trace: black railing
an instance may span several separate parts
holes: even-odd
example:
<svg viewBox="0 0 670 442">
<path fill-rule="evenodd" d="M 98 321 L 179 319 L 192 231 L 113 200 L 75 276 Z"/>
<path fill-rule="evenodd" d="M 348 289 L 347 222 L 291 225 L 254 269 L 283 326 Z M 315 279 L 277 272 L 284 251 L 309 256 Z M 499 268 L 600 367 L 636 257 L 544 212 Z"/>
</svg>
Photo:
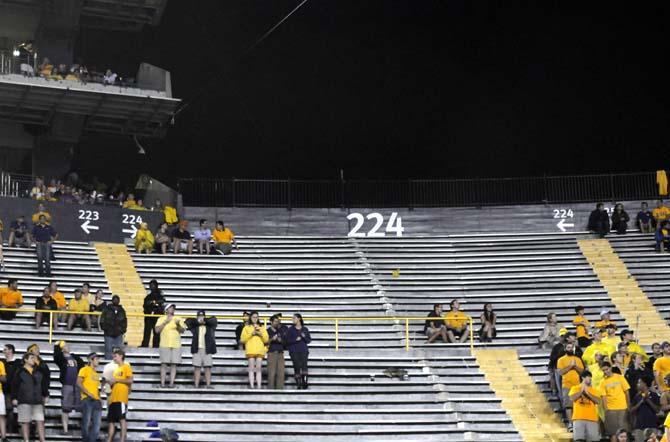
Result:
<svg viewBox="0 0 670 442">
<path fill-rule="evenodd" d="M 178 189 L 182 196 L 185 206 L 247 207 L 283 207 L 287 208 L 314 207 L 326 208 L 335 207 L 439 207 L 480 206 L 567 202 L 618 201 L 656 198 L 658 194 L 655 172 L 591 175 L 529 177 L 523 178 L 457 179 L 380 180 L 274 180 L 185 178 L 178 180 Z"/>
</svg>

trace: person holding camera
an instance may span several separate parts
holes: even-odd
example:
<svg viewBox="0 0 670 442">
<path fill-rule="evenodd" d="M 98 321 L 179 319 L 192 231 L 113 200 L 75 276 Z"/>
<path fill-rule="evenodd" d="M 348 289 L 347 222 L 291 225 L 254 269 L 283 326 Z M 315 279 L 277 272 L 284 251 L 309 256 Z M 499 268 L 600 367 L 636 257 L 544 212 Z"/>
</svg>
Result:
<svg viewBox="0 0 670 442">
<path fill-rule="evenodd" d="M 250 313 L 249 324 L 243 328 L 240 340 L 245 346 L 245 355 L 248 360 L 248 371 L 250 387 L 252 390 L 255 384 L 257 389 L 261 389 L 262 381 L 262 361 L 267 351 L 266 346 L 269 342 L 269 336 L 266 328 L 261 325 L 259 321 L 259 316 L 258 312 L 254 311 Z"/>
</svg>

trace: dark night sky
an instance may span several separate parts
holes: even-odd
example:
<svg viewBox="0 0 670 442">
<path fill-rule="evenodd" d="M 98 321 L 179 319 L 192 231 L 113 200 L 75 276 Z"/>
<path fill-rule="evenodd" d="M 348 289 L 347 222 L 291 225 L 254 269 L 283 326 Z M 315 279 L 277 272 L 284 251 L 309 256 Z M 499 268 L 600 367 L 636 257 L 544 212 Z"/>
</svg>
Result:
<svg viewBox="0 0 670 442">
<path fill-rule="evenodd" d="M 132 75 L 142 60 L 171 70 L 174 95 L 187 101 L 212 80 L 204 93 L 182 112 L 164 140 L 145 142 L 151 152 L 145 157 L 137 157 L 131 140 L 114 140 L 112 149 L 136 161 L 130 162 L 158 177 L 197 176 L 302 178 L 337 177 L 341 167 L 349 178 L 478 177 L 653 170 L 665 166 L 668 116 L 665 60 L 669 55 L 668 7 L 614 2 L 585 6 L 584 2 L 542 2 L 380 1 L 310 0 L 252 52 L 244 54 L 250 45 L 297 4 L 298 0 L 201 0 L 194 2 L 170 0 L 160 25 L 135 34 L 82 30 L 78 52 L 89 65 L 109 65 Z M 100 140 L 90 139 L 82 147 L 101 144 Z"/>
</svg>

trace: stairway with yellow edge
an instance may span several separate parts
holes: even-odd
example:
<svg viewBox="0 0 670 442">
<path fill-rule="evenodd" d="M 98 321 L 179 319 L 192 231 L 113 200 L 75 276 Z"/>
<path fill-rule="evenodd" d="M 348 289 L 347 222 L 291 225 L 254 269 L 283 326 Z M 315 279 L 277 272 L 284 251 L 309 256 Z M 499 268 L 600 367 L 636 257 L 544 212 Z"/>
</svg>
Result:
<svg viewBox="0 0 670 442">
<path fill-rule="evenodd" d="M 120 296 L 122 304 L 128 316 L 128 326 L 126 336 L 126 340 L 129 346 L 139 346 L 142 342 L 144 322 L 140 315 L 143 311 L 143 302 L 145 295 L 145 289 L 135 267 L 133 261 L 124 244 L 102 243 L 95 243 L 95 248 L 104 271 L 110 289 L 112 293 Z"/>
<path fill-rule="evenodd" d="M 475 352 L 475 356 L 480 368 L 495 394 L 502 402 L 502 406 L 510 416 L 515 427 L 526 442 L 556 442 L 571 441 L 572 437 L 557 413 L 553 410 L 548 401 L 520 361 L 516 349 L 482 349 Z"/>
<path fill-rule="evenodd" d="M 622 261 L 606 239 L 586 239 L 577 241 L 581 250 L 604 287 L 607 291 L 614 304 L 629 326 L 637 325 L 636 335 L 641 345 L 650 345 L 655 342 L 667 340 L 670 335 L 670 328 L 628 270 L 626 264 Z"/>
</svg>

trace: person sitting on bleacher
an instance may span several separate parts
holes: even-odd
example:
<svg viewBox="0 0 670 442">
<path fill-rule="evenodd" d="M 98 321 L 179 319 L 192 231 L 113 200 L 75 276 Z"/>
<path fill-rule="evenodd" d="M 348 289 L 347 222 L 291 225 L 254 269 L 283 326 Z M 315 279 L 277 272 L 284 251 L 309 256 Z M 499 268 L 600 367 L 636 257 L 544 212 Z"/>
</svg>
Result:
<svg viewBox="0 0 670 442">
<path fill-rule="evenodd" d="M 455 343 L 459 342 L 462 343 L 466 341 L 468 337 L 469 323 L 469 316 L 460 311 L 460 304 L 458 300 L 452 300 L 450 304 L 450 311 L 445 316 L 445 322 L 447 329 L 447 337 L 451 343 Z"/>
<path fill-rule="evenodd" d="M 200 254 L 210 254 L 210 239 L 212 235 L 211 230 L 207 226 L 207 221 L 204 219 L 200 219 L 199 224 L 199 228 L 194 231 L 193 236 L 197 246 Z"/>
<path fill-rule="evenodd" d="M 45 205 L 41 203 L 39 204 L 38 205 L 37 212 L 32 215 L 31 220 L 33 224 L 38 224 L 40 221 L 40 217 L 43 216 L 45 217 L 45 224 L 49 225 L 51 223 L 52 219 L 50 213 L 46 211 Z"/>
<path fill-rule="evenodd" d="M 47 310 L 57 312 L 58 308 L 55 300 L 51 296 L 51 292 L 49 287 L 44 287 L 42 297 L 37 298 L 35 304 L 35 310 Z M 53 324 L 53 329 L 57 328 L 56 313 L 44 313 L 39 311 L 35 313 L 35 328 L 39 329 L 44 322 L 49 323 L 51 315 L 55 316 L 51 320 Z"/>
<path fill-rule="evenodd" d="M 663 200 L 658 200 L 656 207 L 652 211 L 652 216 L 657 227 L 664 221 L 668 220 L 670 217 L 670 208 L 664 205 Z"/>
<path fill-rule="evenodd" d="M 670 250 L 670 221 L 662 221 L 659 226 L 655 233 L 656 251 L 662 253 Z"/>
<path fill-rule="evenodd" d="M 492 339 L 496 337 L 497 333 L 496 328 L 497 314 L 493 310 L 492 303 L 485 303 L 483 307 L 483 311 L 480 316 L 480 319 L 482 324 L 478 334 L 481 342 L 492 342 Z"/>
<path fill-rule="evenodd" d="M 604 208 L 604 203 L 598 203 L 595 210 L 592 211 L 589 217 L 588 224 L 588 230 L 594 233 L 597 233 L 601 238 L 610 232 L 610 221 L 607 212 Z"/>
<path fill-rule="evenodd" d="M 231 253 L 233 246 L 236 250 L 239 248 L 236 242 L 234 233 L 229 228 L 225 227 L 223 221 L 217 221 L 215 229 L 212 233 L 212 239 L 214 242 L 214 248 L 219 254 L 227 255 Z"/>
<path fill-rule="evenodd" d="M 9 278 L 7 282 L 7 287 L 0 288 L 0 307 L 16 309 L 20 308 L 23 304 L 23 299 L 22 294 L 18 289 L 18 281 L 14 278 Z M 15 318 L 17 313 L 16 311 L 0 311 L 0 319 L 7 320 L 11 320 Z"/>
<path fill-rule="evenodd" d="M 653 223 L 653 219 L 651 211 L 649 211 L 647 202 L 642 202 L 640 209 L 636 217 L 636 223 L 641 233 L 652 233 L 654 230 Z"/>
<path fill-rule="evenodd" d="M 547 313 L 547 319 L 543 329 L 538 339 L 539 345 L 540 348 L 545 349 L 553 348 L 553 346 L 560 342 L 561 338 L 559 335 L 561 328 L 557 322 L 557 315 L 553 312 Z"/>
<path fill-rule="evenodd" d="M 8 242 L 8 247 L 29 247 L 31 242 L 30 237 L 30 233 L 24 216 L 20 215 L 17 219 L 11 222 L 10 227 L 10 232 Z"/>
<path fill-rule="evenodd" d="M 49 286 L 51 297 L 55 300 L 57 307 L 59 311 L 67 311 L 67 303 L 64 295 L 58 290 L 58 286 L 56 281 L 53 280 L 49 282 Z M 54 327 L 56 328 L 60 320 L 65 320 L 64 315 L 54 315 Z"/>
<path fill-rule="evenodd" d="M 140 229 L 136 233 L 134 244 L 137 253 L 143 254 L 141 253 L 151 254 L 153 250 L 155 245 L 155 241 L 154 236 L 148 228 L 148 224 L 145 222 L 140 223 Z"/>
<path fill-rule="evenodd" d="M 428 339 L 428 343 L 434 342 L 438 337 L 442 337 L 442 339 L 446 344 L 448 341 L 446 327 L 442 318 L 442 304 L 435 304 L 432 311 L 428 313 L 427 318 L 439 318 L 439 320 L 433 320 L 429 319 L 425 321 L 424 329 L 424 333 Z"/>
<path fill-rule="evenodd" d="M 573 320 L 573 325 L 575 325 L 576 329 L 577 342 L 581 348 L 585 348 L 589 346 L 591 342 L 588 331 L 590 324 L 588 320 L 585 315 L 585 310 L 583 306 L 577 306 L 575 309 L 576 316 Z"/>
<path fill-rule="evenodd" d="M 74 298 L 69 301 L 68 310 L 73 313 L 68 314 L 67 325 L 67 330 L 72 330 L 76 322 L 79 323 L 82 328 L 87 331 L 91 331 L 91 326 L 90 315 L 80 313 L 89 312 L 90 306 L 88 298 L 84 298 L 81 289 L 77 288 L 74 292 Z M 74 314 L 79 313 L 81 314 Z"/>
<path fill-rule="evenodd" d="M 192 234 L 187 230 L 188 222 L 182 219 L 179 223 L 178 228 L 174 230 L 172 234 L 173 240 L 173 245 L 174 253 L 177 254 L 181 250 L 186 250 L 189 255 L 192 255 L 193 243 Z"/>
<path fill-rule="evenodd" d="M 598 353 L 609 359 L 610 356 L 616 351 L 616 347 L 609 343 L 603 342 L 602 334 L 600 333 L 599 329 L 593 329 L 592 332 L 593 342 L 585 349 L 582 357 L 585 363 L 588 365 L 595 363 L 595 355 Z"/>
<path fill-rule="evenodd" d="M 166 254 L 171 240 L 168 231 L 168 225 L 166 222 L 162 222 L 159 227 L 154 236 L 155 240 L 155 245 L 158 251 L 159 251 L 163 254 Z"/>
<path fill-rule="evenodd" d="M 245 355 L 248 360 L 248 372 L 250 388 L 254 388 L 261 389 L 262 381 L 262 361 L 267 351 L 266 345 L 269 343 L 269 336 L 267 330 L 260 324 L 258 312 L 253 311 L 250 315 L 249 324 L 243 328 L 240 340 L 245 346 Z"/>
<path fill-rule="evenodd" d="M 611 218 L 612 224 L 612 229 L 618 234 L 625 234 L 627 230 L 628 224 L 630 217 L 624 209 L 623 204 L 617 203 L 614 208 Z"/>
</svg>

